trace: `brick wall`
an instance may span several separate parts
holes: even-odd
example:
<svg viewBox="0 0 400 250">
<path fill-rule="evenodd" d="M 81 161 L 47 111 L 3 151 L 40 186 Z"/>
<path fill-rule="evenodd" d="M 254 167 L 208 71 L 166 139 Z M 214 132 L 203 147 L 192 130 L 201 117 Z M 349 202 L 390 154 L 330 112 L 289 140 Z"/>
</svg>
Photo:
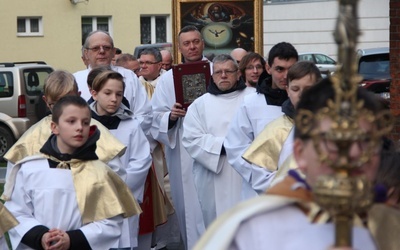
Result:
<svg viewBox="0 0 400 250">
<path fill-rule="evenodd" d="M 400 138 L 400 0 L 390 0 L 390 57 L 390 68 L 392 80 L 390 92 L 391 96 L 391 111 L 395 118 L 395 126 L 390 138 L 398 142 Z"/>
</svg>

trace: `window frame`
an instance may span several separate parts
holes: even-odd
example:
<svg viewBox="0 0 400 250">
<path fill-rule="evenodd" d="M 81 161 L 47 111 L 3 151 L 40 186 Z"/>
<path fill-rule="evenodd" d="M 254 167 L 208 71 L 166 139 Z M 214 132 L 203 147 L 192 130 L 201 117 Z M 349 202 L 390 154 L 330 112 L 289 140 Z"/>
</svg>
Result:
<svg viewBox="0 0 400 250">
<path fill-rule="evenodd" d="M 43 17 L 39 16 L 27 16 L 29 17 L 22 16 L 18 16 L 17 19 L 17 36 L 20 37 L 25 37 L 29 36 L 30 37 L 39 36 L 43 36 L 44 34 L 43 21 Z M 25 20 L 25 32 L 18 32 L 18 20 L 22 20 L 21 19 Z M 32 32 L 31 29 L 31 20 L 34 20 L 32 19 L 38 20 L 38 32 Z"/>
<path fill-rule="evenodd" d="M 156 18 L 160 18 L 161 17 L 165 18 L 166 30 L 166 41 L 165 41 L 161 43 L 166 43 L 171 41 L 171 36 L 172 32 L 171 25 L 171 16 L 166 14 L 167 15 L 150 15 L 146 14 L 144 15 L 140 15 L 140 18 L 146 17 L 150 17 L 150 25 L 151 29 L 150 30 L 151 40 L 151 44 L 157 43 L 156 37 L 157 39 L 156 24 Z M 142 41 L 142 34 L 140 33 L 140 41 Z M 140 27 L 140 31 L 141 31 L 141 25 Z"/>
</svg>

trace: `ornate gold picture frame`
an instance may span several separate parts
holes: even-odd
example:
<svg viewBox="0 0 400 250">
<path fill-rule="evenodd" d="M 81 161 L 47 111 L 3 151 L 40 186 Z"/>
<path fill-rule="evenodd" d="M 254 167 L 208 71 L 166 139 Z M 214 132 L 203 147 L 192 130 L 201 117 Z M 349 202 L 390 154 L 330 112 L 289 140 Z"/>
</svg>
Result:
<svg viewBox="0 0 400 250">
<path fill-rule="evenodd" d="M 235 48 L 240 47 L 263 55 L 263 4 L 262 0 L 232 0 L 228 1 L 224 0 L 172 0 L 173 26 L 173 41 L 175 63 L 180 63 L 182 59 L 178 49 L 178 33 L 184 26 L 193 25 L 197 27 L 202 34 L 204 39 L 205 45 L 204 55 L 211 54 L 217 55 L 224 53 L 228 53 Z"/>
</svg>

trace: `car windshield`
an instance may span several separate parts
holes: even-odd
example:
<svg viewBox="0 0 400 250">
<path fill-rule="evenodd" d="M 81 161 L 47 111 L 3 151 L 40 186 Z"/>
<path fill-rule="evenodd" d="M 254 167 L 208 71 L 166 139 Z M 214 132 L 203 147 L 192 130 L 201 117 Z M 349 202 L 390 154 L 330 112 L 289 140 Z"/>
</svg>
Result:
<svg viewBox="0 0 400 250">
<path fill-rule="evenodd" d="M 390 79 L 390 73 L 389 54 L 378 54 L 374 55 L 364 56 L 360 58 L 359 67 L 359 74 L 361 74 L 364 79 L 364 80 L 373 79 Z"/>
</svg>

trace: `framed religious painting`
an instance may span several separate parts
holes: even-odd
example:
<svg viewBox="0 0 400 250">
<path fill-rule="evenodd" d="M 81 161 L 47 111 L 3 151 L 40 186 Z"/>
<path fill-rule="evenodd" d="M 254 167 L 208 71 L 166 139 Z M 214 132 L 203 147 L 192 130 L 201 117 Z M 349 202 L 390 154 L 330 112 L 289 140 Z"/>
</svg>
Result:
<svg viewBox="0 0 400 250">
<path fill-rule="evenodd" d="M 207 61 L 199 61 L 201 62 L 188 63 L 175 65 L 172 67 L 173 73 L 176 102 L 182 104 L 183 108 L 187 109 L 190 104 L 197 98 L 206 93 L 209 82 L 211 77 L 210 70 L 210 63 Z"/>
<path fill-rule="evenodd" d="M 232 0 L 228 1 L 224 0 L 172 0 L 173 25 L 174 43 L 173 42 L 175 63 L 182 63 L 182 57 L 178 49 L 178 35 L 180 30 L 187 25 L 194 25 L 201 33 L 205 44 L 204 55 L 216 55 L 224 53 L 229 53 L 235 48 L 239 47 L 248 51 L 252 51 L 263 55 L 263 30 L 262 26 L 263 18 L 263 0 Z"/>
</svg>

